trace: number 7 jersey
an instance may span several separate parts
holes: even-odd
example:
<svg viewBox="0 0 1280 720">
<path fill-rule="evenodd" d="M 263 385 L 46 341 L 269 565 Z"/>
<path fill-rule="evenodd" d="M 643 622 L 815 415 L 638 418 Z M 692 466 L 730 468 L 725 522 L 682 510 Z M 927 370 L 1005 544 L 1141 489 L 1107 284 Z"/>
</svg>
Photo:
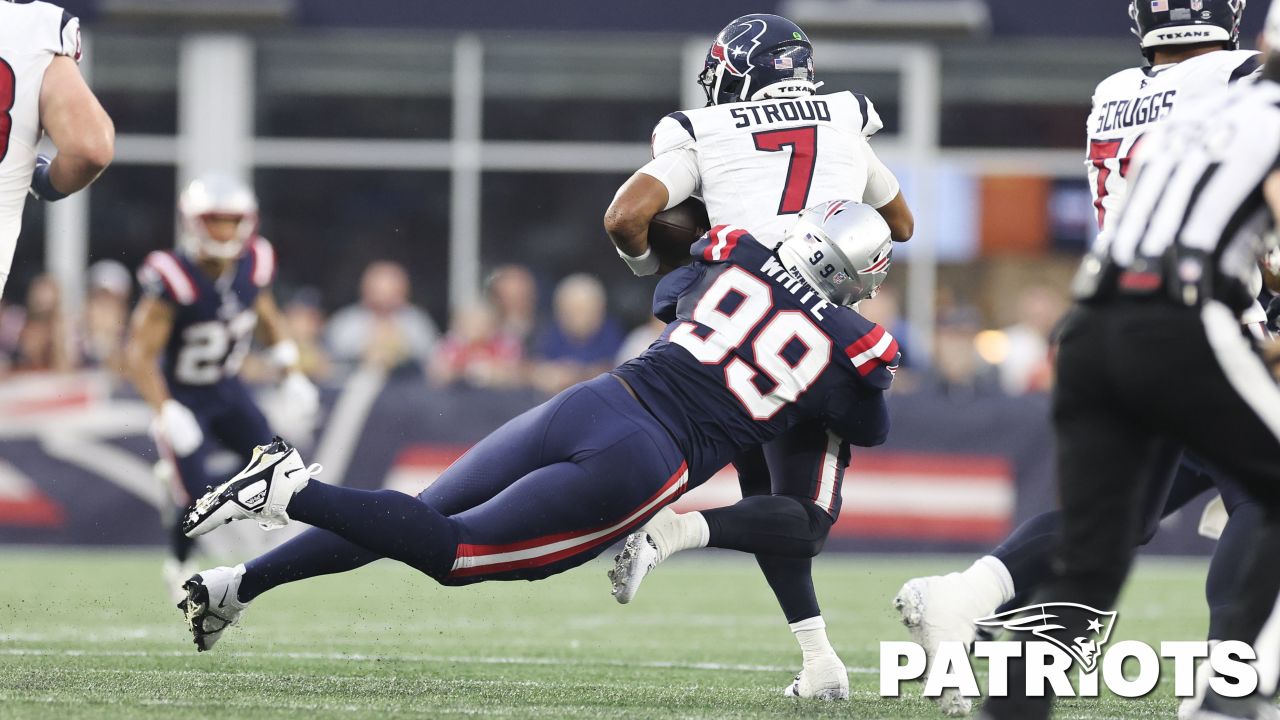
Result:
<svg viewBox="0 0 1280 720">
<path fill-rule="evenodd" d="M 613 371 L 628 383 L 640 401 L 673 436 L 688 462 L 691 486 L 701 483 L 747 448 L 767 442 L 804 420 L 821 419 L 829 429 L 855 445 L 869 446 L 884 442 L 889 427 L 885 396 L 900 358 L 897 343 L 889 333 L 850 308 L 832 305 L 786 271 L 772 253 L 746 231 L 720 225 L 691 247 L 695 261 L 670 273 L 658 284 L 654 300 L 654 316 L 670 323 L 662 335 L 643 355 Z"/>
<path fill-rule="evenodd" d="M 845 91 L 831 94 L 724 104 L 670 114 L 656 125 L 652 138 L 653 160 L 639 171 L 661 180 L 669 191 L 668 208 L 695 194 L 703 199 L 712 223 L 749 227 L 754 237 L 767 247 L 777 246 L 796 214 L 810 206 L 837 199 L 854 199 L 880 209 L 899 193 L 899 182 L 877 157 L 866 140 L 883 127 L 871 102 L 864 96 Z"/>
</svg>

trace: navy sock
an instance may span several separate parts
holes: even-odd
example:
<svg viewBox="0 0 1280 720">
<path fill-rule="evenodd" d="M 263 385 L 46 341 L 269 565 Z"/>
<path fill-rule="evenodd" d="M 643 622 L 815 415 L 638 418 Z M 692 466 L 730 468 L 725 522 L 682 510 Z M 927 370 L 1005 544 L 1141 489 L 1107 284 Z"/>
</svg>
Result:
<svg viewBox="0 0 1280 720">
<path fill-rule="evenodd" d="M 991 554 L 1004 564 L 1013 580 L 1016 597 L 1002 609 L 1018 607 L 1025 604 L 1040 583 L 1050 575 L 1052 553 L 1056 545 L 1061 525 L 1060 512 L 1055 510 L 1034 516 L 1017 527 Z"/>
<path fill-rule="evenodd" d="M 813 584 L 811 572 L 812 558 L 785 557 L 776 555 L 756 554 L 756 559 L 766 579 L 774 593 L 784 613 L 789 624 L 817 616 L 821 614 Z"/>
<path fill-rule="evenodd" d="M 359 568 L 380 558 L 379 554 L 347 540 L 326 530 L 312 528 L 244 565 L 246 569 L 239 586 L 238 597 L 243 602 L 249 602 L 261 594 L 280 585 L 316 576 L 345 572 Z"/>
<path fill-rule="evenodd" d="M 457 545 L 457 532 L 450 520 L 418 499 L 393 490 L 358 490 L 311 481 L 291 499 L 287 510 L 291 518 L 331 532 L 381 556 L 401 561 L 439 580 L 447 575 L 455 558 Z"/>
<path fill-rule="evenodd" d="M 785 495 L 748 496 L 734 505 L 701 512 L 709 527 L 709 546 L 755 553 L 798 558 L 811 558 L 820 552 L 832 523 L 831 517 L 808 501 Z"/>
<path fill-rule="evenodd" d="M 172 556 L 180 562 L 187 561 L 196 542 L 193 538 L 189 538 L 183 533 L 181 520 L 182 510 L 179 510 L 177 514 L 179 519 L 173 522 L 170 528 L 170 545 Z"/>
<path fill-rule="evenodd" d="M 1265 520 L 1265 509 L 1257 503 L 1249 501 L 1241 504 L 1233 509 L 1212 556 L 1206 580 L 1206 597 L 1210 610 L 1209 639 L 1227 639 L 1226 635 L 1230 609 L 1239 597 L 1237 586 L 1243 570 L 1243 560 L 1252 554 L 1252 546 L 1257 540 L 1261 527 Z"/>
</svg>

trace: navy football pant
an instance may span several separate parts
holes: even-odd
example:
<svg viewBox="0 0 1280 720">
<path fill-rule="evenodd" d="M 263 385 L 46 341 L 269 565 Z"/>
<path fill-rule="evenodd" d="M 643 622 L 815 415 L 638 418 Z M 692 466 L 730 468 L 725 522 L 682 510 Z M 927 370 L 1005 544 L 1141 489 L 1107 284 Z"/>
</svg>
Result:
<svg viewBox="0 0 1280 720">
<path fill-rule="evenodd" d="M 688 489 L 687 468 L 672 438 L 612 375 L 604 375 L 566 390 L 548 402 L 517 417 L 481 441 L 416 498 L 393 491 L 363 491 L 311 482 L 289 504 L 290 517 L 329 532 L 310 531 L 247 564 L 240 597 L 245 601 L 277 585 L 310 576 L 348 570 L 383 556 L 399 560 L 450 586 L 489 580 L 541 579 L 587 562 Z"/>
<path fill-rule="evenodd" d="M 180 562 L 188 557 L 195 542 L 181 532 L 181 510 L 195 498 L 202 496 L 208 488 L 223 481 L 208 475 L 206 464 L 215 442 L 240 456 L 243 462 L 247 463 L 255 446 L 271 442 L 272 433 L 266 420 L 254 402 L 247 387 L 237 379 L 228 379 L 215 386 L 189 389 L 175 388 L 174 399 L 186 406 L 195 415 L 206 439 L 197 450 L 185 457 L 177 457 L 163 440 L 156 440 L 159 452 L 173 463 L 177 481 L 171 491 L 179 510 L 170 528 L 172 553 Z"/>
<path fill-rule="evenodd" d="M 820 552 L 839 511 L 843 476 L 849 462 L 849 446 L 830 434 L 819 421 L 804 422 L 771 442 L 747 451 L 734 461 L 744 500 L 731 506 L 702 512 L 709 526 L 709 546 L 755 553 L 757 562 L 790 624 L 821 615 L 812 580 L 812 558 Z"/>
</svg>

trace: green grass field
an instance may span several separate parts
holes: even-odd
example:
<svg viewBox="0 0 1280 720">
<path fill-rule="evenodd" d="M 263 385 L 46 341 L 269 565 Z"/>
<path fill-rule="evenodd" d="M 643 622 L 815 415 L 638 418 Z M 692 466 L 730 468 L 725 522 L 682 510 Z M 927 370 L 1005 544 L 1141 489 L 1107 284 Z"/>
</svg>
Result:
<svg viewBox="0 0 1280 720">
<path fill-rule="evenodd" d="M 655 572 L 634 604 L 620 607 L 610 597 L 600 561 L 540 583 L 496 583 L 457 589 L 444 588 L 387 561 L 345 576 L 323 578 L 279 589 L 260 598 L 212 652 L 197 655 L 177 610 L 163 601 L 157 553 L 5 550 L 0 555 L 0 718 L 333 718 L 452 717 L 573 718 L 941 718 L 913 687 L 905 700 L 878 697 L 878 640 L 907 638 L 888 603 L 901 582 L 912 575 L 956 568 L 965 558 L 909 559 L 828 555 L 818 561 L 818 582 L 831 637 L 850 669 L 854 692 L 848 703 L 820 704 L 787 700 L 779 692 L 799 667 L 799 652 L 753 562 L 731 554 L 681 557 Z M 1124 600 L 1113 640 L 1201 639 L 1205 621 L 1202 562 L 1143 562 Z M 1063 703 L 1059 718 L 1173 718 L 1175 704 L 1167 671 L 1161 688 L 1143 700 L 1098 699 Z"/>
</svg>

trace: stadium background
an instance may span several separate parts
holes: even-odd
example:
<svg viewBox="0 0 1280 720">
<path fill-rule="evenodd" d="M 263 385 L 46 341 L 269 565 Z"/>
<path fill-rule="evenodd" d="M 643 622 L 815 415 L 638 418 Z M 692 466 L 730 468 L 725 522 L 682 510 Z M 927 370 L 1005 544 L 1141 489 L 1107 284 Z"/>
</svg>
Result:
<svg viewBox="0 0 1280 720">
<path fill-rule="evenodd" d="M 147 409 L 115 374 L 123 321 L 135 292 L 126 279 L 148 251 L 174 243 L 176 189 L 204 170 L 228 171 L 255 183 L 264 231 L 281 258 L 277 292 L 302 343 L 310 374 L 325 388 L 325 419 L 313 434 L 284 417 L 273 418 L 330 468 L 326 479 L 360 487 L 419 487 L 468 443 L 573 379 L 590 374 L 643 342 L 651 281 L 634 279 L 610 250 L 599 220 L 616 186 L 648 158 L 648 134 L 658 117 L 701 102 L 693 80 L 711 36 L 729 19 L 744 12 L 786 13 L 812 33 L 819 76 L 829 90 L 855 89 L 872 97 L 887 124 L 875 147 L 900 177 L 918 220 L 916 239 L 900 248 L 887 291 L 866 309 L 901 338 L 907 358 L 892 401 L 896 428 L 888 447 L 856 454 L 834 549 L 973 550 L 986 547 L 1018 519 L 1052 503 L 1046 393 L 1052 381 L 1044 335 L 1065 306 L 1065 282 L 1092 234 L 1093 218 L 1083 169 L 1083 127 L 1093 86 L 1106 75 L 1141 61 L 1122 0 L 1027 3 L 1020 0 L 803 0 L 697 3 L 666 0 L 606 5 L 584 1 L 451 3 L 232 0 L 210 3 L 145 0 L 69 0 L 64 5 L 85 22 L 85 73 L 117 125 L 117 159 L 94 187 L 58 204 L 29 203 L 8 296 L 0 307 L 0 542 L 147 545 L 163 540 L 153 509 L 168 504 L 152 472 Z M 1154 551 L 1202 554 L 1209 545 L 1194 536 L 1199 504 L 1171 518 Z M 353 349 L 329 319 L 340 314 L 379 327 L 372 341 Z M 733 499 L 727 476 L 687 502 L 717 503 Z M 271 395 L 269 371 L 252 361 L 246 369 Z M 1252 12 L 1243 35 L 1250 46 L 1263 12 Z M 431 326 L 439 339 L 417 344 L 405 338 Z"/>
</svg>

